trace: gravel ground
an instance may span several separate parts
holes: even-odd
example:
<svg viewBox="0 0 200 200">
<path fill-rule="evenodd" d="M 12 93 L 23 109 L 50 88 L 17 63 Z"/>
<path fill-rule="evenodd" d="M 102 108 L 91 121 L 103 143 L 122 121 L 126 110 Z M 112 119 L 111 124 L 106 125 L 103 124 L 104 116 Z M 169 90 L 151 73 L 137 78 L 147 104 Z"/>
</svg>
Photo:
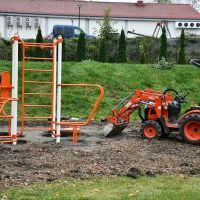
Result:
<svg viewBox="0 0 200 200">
<path fill-rule="evenodd" d="M 25 137 L 21 138 L 18 145 L 14 146 L 10 145 L 0 145 L 1 158 L 0 163 L 0 189 L 12 186 L 20 186 L 29 184 L 35 182 L 44 182 L 52 181 L 57 179 L 70 177 L 77 178 L 86 178 L 110 175 L 127 175 L 135 178 L 139 175 L 146 175 L 153 176 L 157 174 L 174 175 L 189 176 L 200 175 L 200 150 L 199 146 L 190 145 L 182 142 L 175 138 L 171 138 L 151 141 L 141 139 L 138 132 L 139 128 L 139 124 L 135 126 L 131 126 L 126 129 L 123 134 L 114 138 L 106 139 L 103 135 L 101 125 L 95 124 L 83 129 L 81 137 L 76 145 L 71 145 L 71 137 L 65 137 L 60 144 L 55 144 L 55 139 L 46 135 L 47 134 L 37 131 L 33 131 L 27 132 Z"/>
</svg>

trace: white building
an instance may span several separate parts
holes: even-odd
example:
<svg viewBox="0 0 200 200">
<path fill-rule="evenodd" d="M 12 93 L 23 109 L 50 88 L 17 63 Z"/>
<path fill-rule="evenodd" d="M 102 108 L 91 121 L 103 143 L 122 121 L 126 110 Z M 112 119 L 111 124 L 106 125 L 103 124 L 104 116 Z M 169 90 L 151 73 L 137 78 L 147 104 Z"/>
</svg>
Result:
<svg viewBox="0 0 200 200">
<path fill-rule="evenodd" d="M 132 31 L 137 34 L 147 35 L 152 36 L 155 31 L 155 36 L 159 36 L 161 31 L 158 26 L 156 30 L 156 25 L 164 21 L 168 29 L 168 36 L 174 38 L 179 36 L 182 28 L 185 28 L 187 33 L 200 35 L 200 14 L 193 8 L 189 4 L 185 5 L 177 4 L 166 4 L 144 3 L 141 0 L 136 3 L 104 2 L 93 2 L 90 1 L 81 3 L 80 14 L 81 15 L 80 26 L 87 34 L 94 35 L 98 34 L 98 29 L 97 20 L 102 20 L 105 8 L 111 8 L 111 15 L 114 26 L 117 31 L 120 32 L 122 28 L 126 31 Z M 78 16 L 79 10 L 77 1 L 71 0 L 5 0 L 0 0 L 1 5 L 0 8 L 0 36 L 6 38 L 10 38 L 13 34 L 18 33 L 21 38 L 35 38 L 37 33 L 38 28 L 40 25 L 43 36 L 49 35 L 52 31 L 54 25 L 78 25 Z"/>
</svg>

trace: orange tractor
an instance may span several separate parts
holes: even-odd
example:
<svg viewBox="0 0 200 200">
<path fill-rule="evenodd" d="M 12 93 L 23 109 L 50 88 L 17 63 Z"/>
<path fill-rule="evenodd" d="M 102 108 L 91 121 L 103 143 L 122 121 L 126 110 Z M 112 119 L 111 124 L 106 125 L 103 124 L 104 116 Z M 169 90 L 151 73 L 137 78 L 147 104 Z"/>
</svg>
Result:
<svg viewBox="0 0 200 200">
<path fill-rule="evenodd" d="M 108 116 L 103 120 L 104 128 L 104 133 L 106 137 L 113 136 L 121 133 L 127 126 L 130 120 L 130 116 L 134 111 L 138 110 L 139 117 L 142 121 L 141 132 L 142 137 L 148 139 L 153 139 L 158 138 L 162 136 L 169 136 L 170 132 L 175 132 L 180 135 L 183 139 L 189 143 L 198 144 L 200 143 L 200 106 L 196 106 L 189 109 L 180 117 L 181 109 L 181 104 L 185 102 L 187 97 L 188 93 L 183 96 L 179 95 L 177 91 L 173 89 L 168 89 L 162 92 L 147 89 L 143 91 L 136 90 L 123 100 L 112 110 L 112 114 Z"/>
</svg>

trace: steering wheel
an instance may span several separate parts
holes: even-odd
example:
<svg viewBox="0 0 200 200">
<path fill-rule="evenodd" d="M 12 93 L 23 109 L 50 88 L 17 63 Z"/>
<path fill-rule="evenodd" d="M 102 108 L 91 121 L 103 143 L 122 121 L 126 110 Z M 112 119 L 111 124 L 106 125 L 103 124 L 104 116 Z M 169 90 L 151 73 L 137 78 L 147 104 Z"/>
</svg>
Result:
<svg viewBox="0 0 200 200">
<path fill-rule="evenodd" d="M 164 97 L 168 92 L 172 92 L 176 94 L 176 96 L 179 96 L 179 94 L 177 90 L 173 89 L 166 89 L 163 93 Z"/>
<path fill-rule="evenodd" d="M 179 95 L 178 91 L 174 89 L 166 89 L 163 93 L 163 97 L 165 100 L 165 96 L 168 92 L 172 92 L 176 95 L 173 100 L 174 101 L 178 101 L 176 102 L 182 103 L 186 102 L 186 98 L 189 94 L 189 92 L 188 92 L 183 96 Z"/>
</svg>

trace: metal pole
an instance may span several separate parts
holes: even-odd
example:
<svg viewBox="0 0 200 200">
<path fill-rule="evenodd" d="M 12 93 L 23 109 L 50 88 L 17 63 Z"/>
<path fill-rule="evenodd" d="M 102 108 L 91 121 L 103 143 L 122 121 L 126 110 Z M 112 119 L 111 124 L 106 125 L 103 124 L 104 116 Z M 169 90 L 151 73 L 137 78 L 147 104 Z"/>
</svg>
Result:
<svg viewBox="0 0 200 200">
<path fill-rule="evenodd" d="M 13 37 L 12 52 L 12 88 L 12 99 L 16 99 L 11 103 L 11 116 L 13 116 L 13 118 L 11 120 L 11 134 L 15 139 L 17 136 L 17 123 L 18 101 L 17 103 L 18 95 L 18 35 L 16 35 Z M 14 140 L 13 145 L 15 145 L 18 143 L 15 141 Z"/>
<path fill-rule="evenodd" d="M 62 90 L 60 83 L 61 85 L 62 79 L 62 36 L 59 36 L 58 39 L 59 40 L 58 47 L 58 64 L 57 81 L 57 85 L 58 83 L 57 88 L 57 117 L 56 115 L 57 119 L 56 134 L 56 143 L 59 143 L 60 141 L 60 126 L 61 110 L 61 88 Z"/>
<path fill-rule="evenodd" d="M 77 7 L 79 8 L 79 19 L 78 26 L 80 29 L 80 18 L 81 10 L 81 6 Z"/>
<path fill-rule="evenodd" d="M 53 53 L 54 53 L 53 56 L 53 78 L 52 83 L 53 81 L 52 96 L 52 102 L 53 100 L 52 105 L 52 127 L 53 131 L 51 132 L 53 132 L 52 137 L 56 136 L 55 135 L 55 127 L 56 129 L 55 123 L 56 119 L 55 121 L 56 117 L 55 118 L 56 113 L 56 84 L 57 80 L 56 82 L 57 74 L 56 76 L 57 72 L 56 74 L 57 70 L 57 48 L 56 39 L 55 38 L 53 44 L 54 42 Z"/>
</svg>

